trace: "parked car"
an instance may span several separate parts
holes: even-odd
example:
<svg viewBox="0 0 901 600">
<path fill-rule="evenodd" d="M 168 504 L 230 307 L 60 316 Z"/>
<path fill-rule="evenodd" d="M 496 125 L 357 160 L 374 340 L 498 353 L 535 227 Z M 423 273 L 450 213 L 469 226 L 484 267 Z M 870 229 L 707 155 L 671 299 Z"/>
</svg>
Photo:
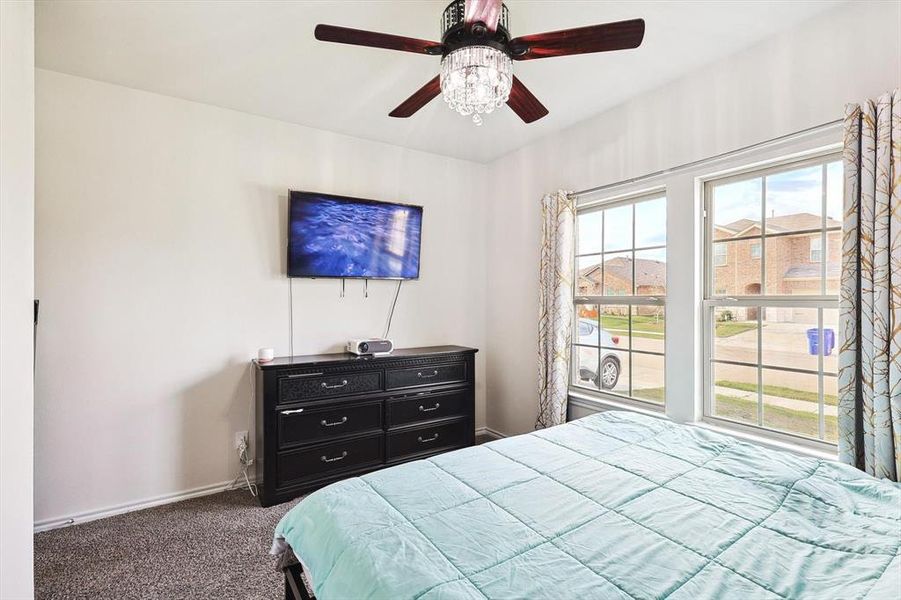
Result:
<svg viewBox="0 0 901 600">
<path fill-rule="evenodd" d="M 579 319 L 578 324 L 578 343 L 587 346 L 600 347 L 601 356 L 600 361 L 600 377 L 595 370 L 585 366 L 579 366 L 579 380 L 588 382 L 594 387 L 606 389 L 613 389 L 617 384 L 621 371 L 621 361 L 617 352 L 611 348 L 619 345 L 620 338 L 599 327 L 596 321 L 589 319 Z"/>
</svg>

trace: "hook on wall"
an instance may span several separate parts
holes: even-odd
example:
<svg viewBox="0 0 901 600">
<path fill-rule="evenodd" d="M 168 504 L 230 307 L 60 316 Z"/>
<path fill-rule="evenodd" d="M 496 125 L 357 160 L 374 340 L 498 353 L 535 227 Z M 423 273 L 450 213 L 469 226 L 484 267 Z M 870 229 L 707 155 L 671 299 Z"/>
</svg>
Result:
<svg viewBox="0 0 901 600">
<path fill-rule="evenodd" d="M 368 279 L 364 279 L 364 298 L 368 298 Z"/>
<path fill-rule="evenodd" d="M 342 278 L 341 281 L 341 285 L 340 289 L 339 298 L 343 298 L 345 297 L 345 293 L 346 279 Z"/>
</svg>

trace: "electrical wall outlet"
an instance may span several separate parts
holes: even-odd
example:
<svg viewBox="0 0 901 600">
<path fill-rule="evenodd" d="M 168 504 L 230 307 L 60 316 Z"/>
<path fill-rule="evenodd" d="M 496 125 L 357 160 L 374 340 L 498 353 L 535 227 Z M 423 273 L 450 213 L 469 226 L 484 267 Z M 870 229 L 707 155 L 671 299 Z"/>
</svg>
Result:
<svg viewBox="0 0 901 600">
<path fill-rule="evenodd" d="M 234 442 L 234 447 L 236 450 L 241 448 L 242 444 L 245 446 L 249 446 L 249 442 L 248 431 L 240 431 L 235 433 Z"/>
</svg>

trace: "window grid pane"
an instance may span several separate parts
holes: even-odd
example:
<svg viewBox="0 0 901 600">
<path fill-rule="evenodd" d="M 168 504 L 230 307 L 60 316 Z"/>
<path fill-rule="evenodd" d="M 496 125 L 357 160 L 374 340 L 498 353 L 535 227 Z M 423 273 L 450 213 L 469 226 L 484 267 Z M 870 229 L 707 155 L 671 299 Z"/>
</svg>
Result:
<svg viewBox="0 0 901 600">
<path fill-rule="evenodd" d="M 705 414 L 710 417 L 834 444 L 836 436 L 836 390 L 837 282 L 840 258 L 840 220 L 833 219 L 841 204 L 841 164 L 833 154 L 818 161 L 809 159 L 802 164 L 748 172 L 745 177 L 733 176 L 723 183 L 713 181 L 706 183 L 707 237 L 705 337 L 708 357 Z M 760 208 L 759 218 L 737 217 L 750 206 Z M 725 198 L 726 210 L 718 211 L 717 202 Z"/>
<path fill-rule="evenodd" d="M 665 396 L 663 344 L 665 323 L 664 310 L 666 287 L 666 199 L 662 194 L 580 211 L 577 217 L 576 292 L 577 298 L 573 356 L 572 385 L 580 389 L 663 405 Z M 582 228 L 591 227 L 590 242 L 584 242 Z"/>
</svg>

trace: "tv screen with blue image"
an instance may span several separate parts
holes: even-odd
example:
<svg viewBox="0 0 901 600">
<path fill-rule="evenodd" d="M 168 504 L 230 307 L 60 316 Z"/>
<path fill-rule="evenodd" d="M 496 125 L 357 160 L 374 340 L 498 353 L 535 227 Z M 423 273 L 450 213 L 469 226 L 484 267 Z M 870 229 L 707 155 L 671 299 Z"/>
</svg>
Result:
<svg viewBox="0 0 901 600">
<path fill-rule="evenodd" d="M 291 191 L 288 250 L 288 276 L 293 277 L 321 278 L 415 279 L 419 277 L 420 243 L 423 207 L 316 193 Z"/>
</svg>

